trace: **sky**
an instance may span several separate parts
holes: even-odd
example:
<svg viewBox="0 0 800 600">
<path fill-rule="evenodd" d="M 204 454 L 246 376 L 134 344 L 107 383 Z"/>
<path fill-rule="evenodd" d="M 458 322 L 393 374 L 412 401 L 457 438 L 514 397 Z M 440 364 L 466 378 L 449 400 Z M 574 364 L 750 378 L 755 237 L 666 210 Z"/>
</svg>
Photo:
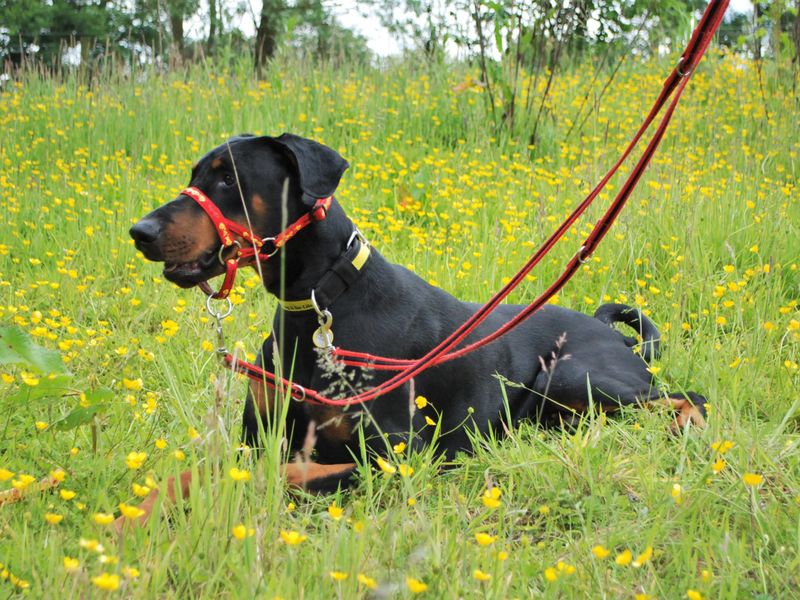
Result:
<svg viewBox="0 0 800 600">
<path fill-rule="evenodd" d="M 391 35 L 387 30 L 378 24 L 376 17 L 363 17 L 357 7 L 359 3 L 357 0 L 339 0 L 333 4 L 333 11 L 342 25 L 359 33 L 365 37 L 371 50 L 380 56 L 387 56 L 400 53 L 401 49 L 396 38 Z M 748 0 L 731 0 L 729 10 L 735 12 L 753 12 L 753 3 Z"/>
</svg>

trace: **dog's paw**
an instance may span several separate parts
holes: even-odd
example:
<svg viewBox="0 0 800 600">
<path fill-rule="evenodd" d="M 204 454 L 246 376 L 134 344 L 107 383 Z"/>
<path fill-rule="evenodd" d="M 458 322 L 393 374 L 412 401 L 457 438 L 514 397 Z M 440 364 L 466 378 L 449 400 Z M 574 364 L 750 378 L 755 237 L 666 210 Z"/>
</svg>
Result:
<svg viewBox="0 0 800 600">
<path fill-rule="evenodd" d="M 705 409 L 706 399 L 698 394 L 691 392 L 687 392 L 685 396 L 673 397 L 667 398 L 668 403 L 675 412 L 675 417 L 671 427 L 673 431 L 677 432 L 683 429 L 688 425 L 704 428 L 707 426 L 706 420 L 707 414 Z"/>
</svg>

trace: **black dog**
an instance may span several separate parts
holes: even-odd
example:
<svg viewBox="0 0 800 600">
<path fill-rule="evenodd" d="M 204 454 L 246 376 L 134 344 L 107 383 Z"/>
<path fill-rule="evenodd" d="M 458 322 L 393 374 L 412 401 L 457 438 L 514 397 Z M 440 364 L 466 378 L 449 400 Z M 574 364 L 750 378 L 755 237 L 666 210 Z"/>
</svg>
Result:
<svg viewBox="0 0 800 600">
<path fill-rule="evenodd" d="M 664 396 L 655 386 L 646 362 L 657 354 L 659 333 L 651 321 L 625 305 L 601 305 L 594 317 L 548 304 L 509 334 L 466 356 L 429 369 L 414 378 L 415 393 L 430 401 L 427 407 L 415 410 L 410 401 L 408 384 L 365 405 L 342 408 L 290 402 L 286 431 L 294 449 L 301 447 L 309 426 L 316 427 L 315 464 L 301 474 L 288 467 L 288 479 L 319 489 L 338 484 L 351 476 L 361 428 L 371 451 L 385 455 L 388 443 L 404 442 L 415 448 L 431 443 L 435 428 L 425 418 L 441 422 L 437 450 L 447 456 L 471 448 L 467 431 L 502 432 L 505 419 L 557 420 L 587 410 L 591 403 L 610 411 L 622 406 L 658 402 L 674 408 L 679 427 L 692 421 L 702 426 L 705 398 L 693 393 Z M 307 302 L 313 291 L 320 309 L 331 311 L 336 347 L 406 360 L 421 357 L 472 315 L 479 306 L 461 302 L 402 267 L 388 262 L 373 248 L 369 252 L 340 205 L 334 200 L 325 219 L 311 224 L 279 251 L 285 254 L 262 264 L 264 287 L 297 311 L 278 307 L 273 331 L 284 339 L 265 341 L 259 360 L 271 370 L 274 364 L 293 365 L 292 380 L 308 388 L 322 390 L 332 387 L 332 379 L 312 341 L 318 326 L 317 314 Z M 228 219 L 246 225 L 245 207 L 255 235 L 268 238 L 310 210 L 316 200 L 333 194 L 348 164 L 337 152 L 310 140 L 286 134 L 279 137 L 237 136 L 205 155 L 192 170 L 190 185 L 203 191 Z M 222 273 L 218 235 L 211 221 L 192 198 L 181 195 L 141 219 L 130 231 L 138 249 L 150 260 L 165 262 L 164 277 L 181 287 L 190 288 Z M 259 424 L 275 407 L 275 395 L 260 383 L 252 383 L 244 414 L 244 441 L 257 445 Z M 344 374 L 348 387 L 361 391 L 388 378 L 390 374 L 348 367 Z M 501 305 L 467 341 L 475 340 L 497 329 L 521 310 L 521 306 Z M 641 356 L 631 349 L 637 342 L 609 326 L 619 321 L 634 327 L 643 338 Z M 502 378 L 521 385 L 505 386 L 506 405 L 501 391 Z M 291 301 L 306 300 L 301 307 Z M 278 346 L 282 356 L 272 356 Z"/>
</svg>

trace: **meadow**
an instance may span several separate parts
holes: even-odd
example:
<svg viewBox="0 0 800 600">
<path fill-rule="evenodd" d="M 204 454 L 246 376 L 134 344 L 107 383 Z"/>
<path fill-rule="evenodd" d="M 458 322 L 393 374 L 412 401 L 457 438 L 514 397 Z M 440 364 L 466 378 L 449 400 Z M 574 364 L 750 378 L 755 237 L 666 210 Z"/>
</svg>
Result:
<svg viewBox="0 0 800 600">
<path fill-rule="evenodd" d="M 535 148 L 490 130 L 476 72 L 460 66 L 397 64 L 381 70 L 276 62 L 260 81 L 246 64 L 225 69 L 207 65 L 173 73 L 105 74 L 88 85 L 75 76 L 56 79 L 31 72 L 0 90 L 0 327 L 19 327 L 37 344 L 59 353 L 69 374 L 59 378 L 23 365 L 0 364 L 0 490 L 21 490 L 22 501 L 0 507 L 0 597 L 317 598 L 389 597 L 472 598 L 789 598 L 800 588 L 800 174 L 798 166 L 800 108 L 788 73 L 765 69 L 762 94 L 754 65 L 739 57 L 711 53 L 695 73 L 660 150 L 611 234 L 554 302 L 591 313 L 601 302 L 619 301 L 641 306 L 663 331 L 664 353 L 652 371 L 673 389 L 699 390 L 711 399 L 708 428 L 669 433 L 670 414 L 646 410 L 627 411 L 617 418 L 591 414 L 569 429 L 546 430 L 526 423 L 502 440 L 476 440 L 476 452 L 445 469 L 428 453 L 410 455 L 398 447 L 383 471 L 363 467 L 359 486 L 350 493 L 318 498 L 288 491 L 279 476 L 280 430 L 259 460 L 238 446 L 245 381 L 221 368 L 214 353 L 215 336 L 200 291 L 176 289 L 135 250 L 126 232 L 135 219 L 171 198 L 188 182 L 192 163 L 232 134 L 297 132 L 332 146 L 352 163 L 336 196 L 376 248 L 464 300 L 484 301 L 511 275 L 606 171 L 634 132 L 675 60 L 629 61 L 601 99 L 589 65 L 570 67 L 555 78 L 541 137 Z M 239 280 L 225 327 L 229 343 L 252 355 L 269 332 L 274 302 L 249 270 Z M 190 499 L 153 517 L 146 528 L 117 535 L 110 523 L 121 512 L 134 516 L 142 495 L 168 477 L 189 468 L 200 472 Z M 619 178 L 511 298 L 529 302 L 560 272 L 620 183 Z M 590 115 L 582 131 L 565 136 L 588 92 Z M 51 474 L 61 481 L 55 489 L 39 493 L 35 482 Z"/>
</svg>

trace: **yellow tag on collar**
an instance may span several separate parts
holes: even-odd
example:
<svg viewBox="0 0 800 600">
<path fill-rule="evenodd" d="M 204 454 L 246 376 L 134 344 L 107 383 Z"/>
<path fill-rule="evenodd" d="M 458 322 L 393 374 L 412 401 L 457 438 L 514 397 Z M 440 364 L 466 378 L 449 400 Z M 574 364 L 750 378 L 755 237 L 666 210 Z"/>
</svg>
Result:
<svg viewBox="0 0 800 600">
<path fill-rule="evenodd" d="M 285 311 L 290 312 L 301 312 L 311 310 L 313 310 L 313 304 L 310 298 L 309 299 L 295 300 L 290 301 L 286 300 L 278 300 L 279 304 Z"/>
</svg>

